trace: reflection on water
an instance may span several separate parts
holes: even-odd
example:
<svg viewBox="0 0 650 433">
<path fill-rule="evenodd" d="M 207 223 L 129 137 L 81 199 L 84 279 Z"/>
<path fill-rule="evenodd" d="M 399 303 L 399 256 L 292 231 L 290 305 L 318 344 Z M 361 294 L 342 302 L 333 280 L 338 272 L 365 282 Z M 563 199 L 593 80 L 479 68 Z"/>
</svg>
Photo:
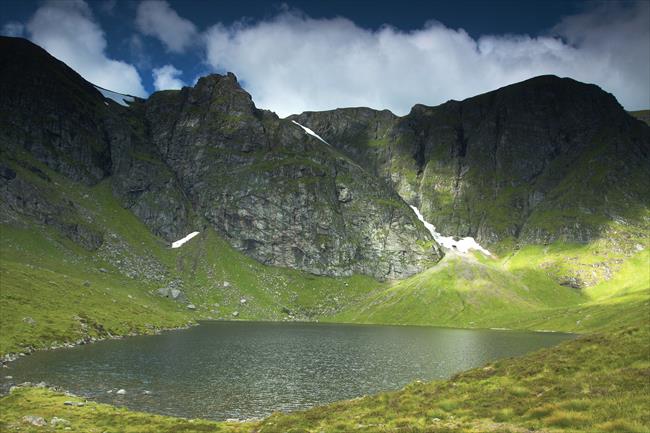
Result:
<svg viewBox="0 0 650 433">
<path fill-rule="evenodd" d="M 442 328 L 295 323 L 203 322 L 200 326 L 185 330 L 173 331 L 156 336 L 134 337 L 67 349 L 36 353 L 11 364 L 2 374 L 13 376 L 12 383 L 44 381 L 98 401 L 125 406 L 135 409 L 182 417 L 215 419 L 263 417 L 275 411 L 288 411 L 398 388 L 417 379 L 426 380 L 446 378 L 459 371 L 478 366 L 495 359 L 513 356 L 556 344 L 572 336 L 567 335 L 504 331 L 446 329 Z M 115 395 L 116 389 L 126 389 L 126 395 Z"/>
</svg>

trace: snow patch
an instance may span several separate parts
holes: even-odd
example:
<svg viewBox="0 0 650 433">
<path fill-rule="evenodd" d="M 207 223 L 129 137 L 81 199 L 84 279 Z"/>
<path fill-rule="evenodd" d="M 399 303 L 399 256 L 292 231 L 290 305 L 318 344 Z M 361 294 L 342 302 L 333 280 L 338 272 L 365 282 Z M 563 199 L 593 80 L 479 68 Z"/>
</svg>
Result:
<svg viewBox="0 0 650 433">
<path fill-rule="evenodd" d="M 118 104 L 123 106 L 128 107 L 130 103 L 134 102 L 135 98 L 131 96 L 122 94 L 105 89 L 95 85 L 93 86 L 106 98 L 112 100 Z"/>
<path fill-rule="evenodd" d="M 455 250 L 465 255 L 469 250 L 476 250 L 480 251 L 488 256 L 492 256 L 490 252 L 475 241 L 475 239 L 471 237 L 467 237 L 457 240 L 450 236 L 444 236 L 438 232 L 432 224 L 424 220 L 423 216 L 417 207 L 413 206 L 410 206 L 415 213 L 418 219 L 424 224 L 425 228 L 429 231 L 436 242 L 444 248 L 451 250 Z"/>
<path fill-rule="evenodd" d="M 172 248 L 178 248 L 180 247 L 194 237 L 200 233 L 196 231 L 189 234 L 183 238 L 172 243 L 171 249 Z"/>
<path fill-rule="evenodd" d="M 292 120 L 292 122 L 302 128 L 306 133 L 307 134 L 312 136 L 316 138 L 322 142 L 328 145 L 330 144 L 322 138 L 312 130 L 311 129 L 304 126 L 294 120 Z"/>
</svg>

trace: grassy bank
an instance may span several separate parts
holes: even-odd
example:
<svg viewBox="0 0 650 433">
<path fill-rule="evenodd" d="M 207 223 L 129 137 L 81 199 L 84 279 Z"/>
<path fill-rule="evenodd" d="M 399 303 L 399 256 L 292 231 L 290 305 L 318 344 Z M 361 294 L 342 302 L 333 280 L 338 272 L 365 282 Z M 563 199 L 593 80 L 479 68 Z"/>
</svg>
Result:
<svg viewBox="0 0 650 433">
<path fill-rule="evenodd" d="M 610 258 L 608 263 L 604 257 L 592 255 L 593 246 L 568 247 L 564 244 L 545 248 L 531 247 L 512 255 L 498 259 L 449 255 L 438 265 L 412 277 L 372 291 L 344 309 L 325 320 L 342 322 L 447 326 L 470 328 L 499 328 L 558 331 L 584 333 L 624 326 L 644 315 L 650 299 L 650 253 L 647 249 L 626 255 L 619 253 Z M 593 268 L 593 263 L 599 264 L 598 271 L 607 266 L 607 279 L 592 272 L 593 285 L 582 290 L 562 285 L 562 280 L 582 266 Z M 565 262 L 577 264 L 572 268 L 566 268 Z"/>
<path fill-rule="evenodd" d="M 457 375 L 449 380 L 412 384 L 399 391 L 379 394 L 287 414 L 277 413 L 259 422 L 243 423 L 216 423 L 198 420 L 186 420 L 128 411 L 110 406 L 89 402 L 80 407 L 64 405 L 64 401 L 84 401 L 48 390 L 33 388 L 21 388 L 1 399 L 0 428 L 4 431 L 55 431 L 50 427 L 35 427 L 22 420 L 26 416 L 40 416 L 49 422 L 55 416 L 67 420 L 72 432 L 258 432 L 274 433 L 323 432 L 512 432 L 630 432 L 639 433 L 650 432 L 650 345 L 650 323 L 644 319 L 626 328 L 586 336 L 519 358 L 501 360 Z"/>
</svg>

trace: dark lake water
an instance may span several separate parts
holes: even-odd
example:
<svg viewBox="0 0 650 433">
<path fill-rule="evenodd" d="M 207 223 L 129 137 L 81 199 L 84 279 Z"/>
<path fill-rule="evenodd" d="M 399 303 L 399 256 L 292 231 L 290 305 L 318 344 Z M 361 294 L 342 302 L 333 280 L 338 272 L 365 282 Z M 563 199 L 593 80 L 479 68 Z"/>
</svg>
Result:
<svg viewBox="0 0 650 433">
<path fill-rule="evenodd" d="M 3 384 L 44 381 L 98 401 L 125 406 L 133 409 L 183 417 L 215 419 L 263 417 L 275 411 L 289 411 L 326 403 L 399 388 L 412 381 L 446 378 L 457 372 L 484 364 L 495 359 L 514 356 L 556 344 L 572 336 L 561 334 L 482 330 L 468 330 L 422 327 L 382 326 L 300 323 L 202 322 L 200 326 L 153 336 L 127 338 L 67 349 L 39 352 L 21 359 L 2 370 Z M 117 395 L 108 390 L 126 389 L 126 395 Z M 8 375 L 14 376 L 11 380 L 3 379 Z"/>
</svg>

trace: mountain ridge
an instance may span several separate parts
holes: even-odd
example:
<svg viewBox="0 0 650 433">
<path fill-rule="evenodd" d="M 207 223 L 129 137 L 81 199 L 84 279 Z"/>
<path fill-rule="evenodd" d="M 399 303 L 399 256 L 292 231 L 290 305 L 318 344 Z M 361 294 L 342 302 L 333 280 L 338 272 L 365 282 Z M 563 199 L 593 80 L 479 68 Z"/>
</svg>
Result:
<svg viewBox="0 0 650 433">
<path fill-rule="evenodd" d="M 585 244 L 599 238 L 613 220 L 622 220 L 635 232 L 646 230 L 650 197 L 641 180 L 650 175 L 650 128 L 626 113 L 613 97 L 596 86 L 554 76 L 544 75 L 460 101 L 449 101 L 434 108 L 417 103 L 405 117 L 363 107 L 304 113 L 281 119 L 268 110 L 259 110 L 232 73 L 202 77 L 194 87 L 158 92 L 122 107 L 103 97 L 97 89 L 59 61 L 28 41 L 3 37 L 3 52 L 6 59 L 21 51 L 3 70 L 4 110 L 3 153 L 12 158 L 24 151 L 70 178 L 91 185 L 110 177 L 114 195 L 156 234 L 171 242 L 192 231 L 213 227 L 237 249 L 263 263 L 332 276 L 362 273 L 383 279 L 405 278 L 438 261 L 444 254 L 406 204 L 414 206 L 445 235 L 474 238 L 501 253 L 529 244 L 544 244 L 558 240 Z M 101 243 L 101 234 L 75 223 L 74 209 L 47 205 L 39 218 L 49 219 L 92 249 Z M 303 125 L 327 137 L 327 144 L 305 134 L 298 126 Z M 34 214 L 28 200 L 10 210 Z M 42 83 L 47 75 L 60 78 L 65 85 Z M 16 204 L 15 193 L 6 193 L 6 202 Z M 39 193 L 22 184 L 26 196 Z M 22 182 L 7 178 L 8 185 Z"/>
<path fill-rule="evenodd" d="M 390 189 L 333 149 L 308 137 L 294 125 L 254 106 L 249 94 L 242 90 L 233 74 L 204 76 L 195 87 L 173 92 L 158 92 L 146 100 L 137 99 L 127 108 L 117 107 L 100 96 L 98 91 L 87 84 L 74 96 L 86 105 L 68 103 L 70 97 L 50 98 L 50 89 L 40 81 L 43 67 L 31 73 L 26 60 L 20 79 L 11 69 L 3 68 L 3 81 L 9 83 L 3 93 L 3 117 L 9 127 L 4 132 L 2 151 L 12 157 L 25 150 L 47 165 L 74 179 L 93 184 L 110 175 L 116 196 L 157 234 L 170 241 L 207 224 L 217 229 L 237 248 L 264 263 L 306 270 L 315 274 L 334 275 L 365 273 L 381 278 L 398 278 L 418 272 L 441 257 L 439 248 L 405 203 Z M 85 121 L 87 136 L 80 137 L 72 122 Z M 2 45 L 11 46 L 12 38 L 3 38 Z M 62 68 L 61 62 L 51 62 L 52 69 Z M 30 85 L 20 85 L 30 79 L 30 74 L 35 76 Z M 37 121 L 54 116 L 56 122 Z M 40 57 L 46 52 L 32 49 Z M 3 49 L 6 57 L 12 50 Z M 70 74 L 73 81 L 81 78 Z"/>
</svg>

